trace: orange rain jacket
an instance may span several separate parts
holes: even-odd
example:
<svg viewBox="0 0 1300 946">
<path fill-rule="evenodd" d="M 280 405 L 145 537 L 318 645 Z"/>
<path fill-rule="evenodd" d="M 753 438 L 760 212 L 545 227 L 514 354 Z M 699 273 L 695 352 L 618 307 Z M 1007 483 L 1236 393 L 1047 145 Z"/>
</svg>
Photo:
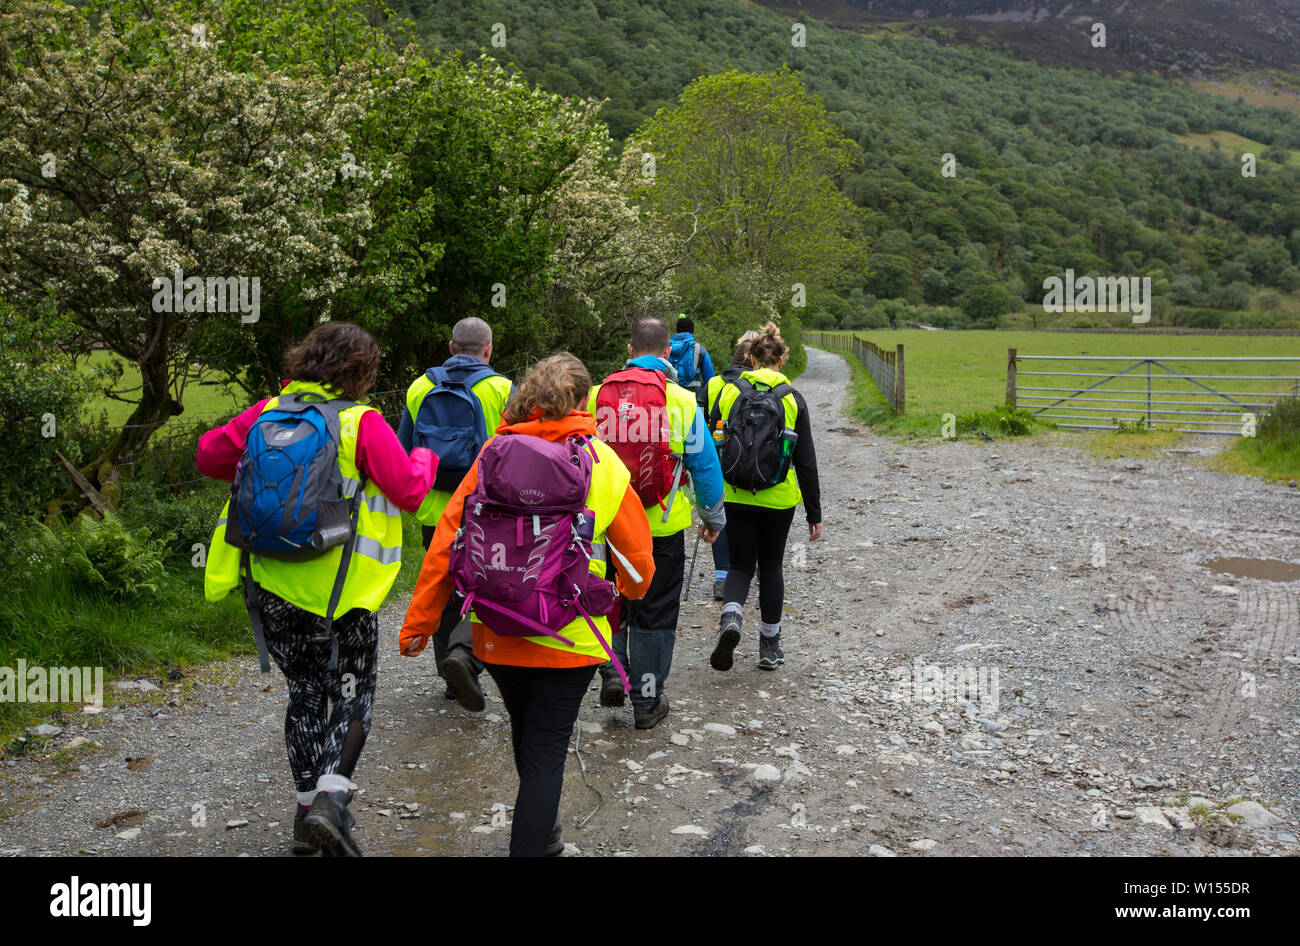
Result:
<svg viewBox="0 0 1300 946">
<path fill-rule="evenodd" d="M 461 524 L 465 497 L 477 486 L 478 466 L 476 462 L 453 494 L 437 524 L 400 632 L 399 642 L 403 655 L 418 655 L 440 624 L 441 614 L 455 587 L 449 567 L 450 549 Z M 620 593 L 632 600 L 645 596 L 655 572 L 652 540 L 646 513 L 630 484 L 604 537 L 625 556 L 643 579 L 637 584 L 626 576 L 616 556 L 611 556 L 616 571 L 615 580 Z M 472 622 L 474 653 L 483 662 L 515 666 L 564 668 L 604 663 L 607 657 L 598 658 L 557 647 L 541 645 L 524 638 L 499 636 L 478 622 Z M 594 437 L 598 436 L 592 414 L 576 410 L 560 420 L 531 420 L 513 425 L 502 423 L 496 433 L 531 434 L 556 443 L 578 434 Z"/>
</svg>

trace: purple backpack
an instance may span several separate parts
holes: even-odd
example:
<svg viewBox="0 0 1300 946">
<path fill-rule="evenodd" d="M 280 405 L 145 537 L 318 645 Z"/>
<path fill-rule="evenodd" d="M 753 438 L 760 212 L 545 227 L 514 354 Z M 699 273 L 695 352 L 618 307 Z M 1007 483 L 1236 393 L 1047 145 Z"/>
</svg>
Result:
<svg viewBox="0 0 1300 946">
<path fill-rule="evenodd" d="M 616 667 L 626 690 L 630 690 L 626 673 L 591 617 L 611 612 L 617 595 L 614 584 L 590 572 L 595 515 L 586 505 L 595 453 L 587 437 L 556 443 L 531 435 L 509 434 L 496 436 L 480 453 L 477 485 L 465 499 L 462 525 L 452 546 L 450 565 L 457 589 L 464 597 L 462 616 L 472 609 L 478 620 L 498 635 L 520 637 L 548 635 L 571 647 L 574 643 L 557 632 L 580 615 L 585 619 Z"/>
</svg>

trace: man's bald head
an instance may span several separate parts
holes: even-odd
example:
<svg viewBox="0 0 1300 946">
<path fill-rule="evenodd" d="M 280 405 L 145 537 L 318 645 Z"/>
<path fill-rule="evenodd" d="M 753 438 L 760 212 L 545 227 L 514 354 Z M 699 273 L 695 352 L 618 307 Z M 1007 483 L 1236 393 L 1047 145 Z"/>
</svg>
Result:
<svg viewBox="0 0 1300 946">
<path fill-rule="evenodd" d="M 671 341 L 671 334 L 666 323 L 661 319 L 650 317 L 643 317 L 632 326 L 629 350 L 632 356 L 653 355 L 662 357 L 665 350 L 669 348 Z"/>
<path fill-rule="evenodd" d="M 486 360 L 489 356 L 492 343 L 492 330 L 484 320 L 476 317 L 467 317 L 456 323 L 452 330 L 451 347 L 452 354 L 464 354 Z"/>
</svg>

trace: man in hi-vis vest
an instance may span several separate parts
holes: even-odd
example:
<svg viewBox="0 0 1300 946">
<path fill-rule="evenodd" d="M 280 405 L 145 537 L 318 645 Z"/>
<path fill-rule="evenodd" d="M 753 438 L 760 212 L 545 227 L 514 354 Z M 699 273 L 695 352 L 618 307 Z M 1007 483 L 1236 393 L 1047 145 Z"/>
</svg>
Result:
<svg viewBox="0 0 1300 946">
<path fill-rule="evenodd" d="M 489 367 L 493 349 L 491 327 L 480 318 L 468 317 L 456 322 L 449 345 L 450 356 L 441 366 L 427 370 L 410 385 L 397 436 L 404 449 L 425 446 L 439 456 L 439 476 L 417 512 L 426 549 L 429 545 L 437 524 L 454 491 L 486 439 L 495 434 L 512 389 L 511 381 Z M 446 680 L 446 696 L 470 711 L 483 711 L 486 701 L 479 680 L 484 665 L 473 655 L 469 619 L 460 617 L 461 598 L 453 593 L 442 615 L 441 625 L 433 638 L 436 672 Z M 441 384 L 443 394 L 459 386 L 468 398 L 430 397 Z M 445 401 L 450 405 L 442 410 L 430 409 L 438 406 L 426 401 Z M 453 459 L 451 452 L 464 455 Z"/>
<path fill-rule="evenodd" d="M 649 589 L 641 600 L 623 602 L 628 632 L 614 636 L 613 650 L 629 672 L 636 729 L 652 729 L 670 711 L 665 689 L 674 650 L 686 556 L 684 533 L 692 524 L 692 504 L 700 511 L 702 538 L 711 543 L 725 524 L 721 467 L 703 415 L 692 394 L 675 382 L 676 373 L 668 360 L 671 334 L 665 321 L 644 317 L 633 326 L 626 365 L 591 390 L 587 408 L 595 417 L 601 438 L 614 447 L 629 470 L 649 521 L 656 571 Z M 610 707 L 623 705 L 623 686 L 611 666 L 602 667 L 601 703 Z"/>
</svg>

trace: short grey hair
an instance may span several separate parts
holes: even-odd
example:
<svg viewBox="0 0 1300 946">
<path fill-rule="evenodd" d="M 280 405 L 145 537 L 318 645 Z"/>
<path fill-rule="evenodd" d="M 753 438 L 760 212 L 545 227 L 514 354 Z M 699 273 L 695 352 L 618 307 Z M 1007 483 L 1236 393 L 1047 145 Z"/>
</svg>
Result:
<svg viewBox="0 0 1300 946">
<path fill-rule="evenodd" d="M 453 328 L 451 341 L 455 354 L 483 355 L 492 341 L 492 331 L 490 326 L 482 319 L 475 317 L 468 317 L 457 322 Z"/>
</svg>

